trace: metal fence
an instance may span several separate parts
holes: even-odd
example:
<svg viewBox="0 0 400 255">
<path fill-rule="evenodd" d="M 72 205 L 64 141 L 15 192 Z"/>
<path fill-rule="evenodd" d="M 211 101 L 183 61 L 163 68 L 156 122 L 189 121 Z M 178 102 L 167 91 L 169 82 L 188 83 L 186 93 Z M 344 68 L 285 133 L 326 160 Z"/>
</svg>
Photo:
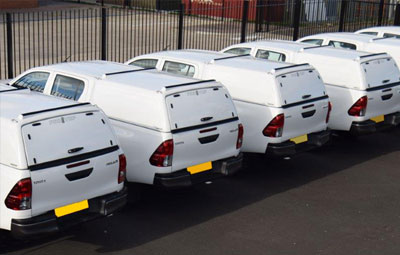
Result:
<svg viewBox="0 0 400 255">
<path fill-rule="evenodd" d="M 77 61 L 99 59 L 122 62 L 141 54 L 170 49 L 195 48 L 199 49 L 218 50 L 235 43 L 263 39 L 277 39 L 294 40 L 300 37 L 321 32 L 342 31 L 352 31 L 366 26 L 400 24 L 400 9 L 399 4 L 388 3 L 383 0 L 378 2 L 354 0 L 203 0 L 161 0 L 74 0 L 81 2 L 91 2 L 94 6 L 76 9 L 49 11 L 0 13 L 0 79 L 11 78 L 29 68 L 65 61 Z"/>
</svg>

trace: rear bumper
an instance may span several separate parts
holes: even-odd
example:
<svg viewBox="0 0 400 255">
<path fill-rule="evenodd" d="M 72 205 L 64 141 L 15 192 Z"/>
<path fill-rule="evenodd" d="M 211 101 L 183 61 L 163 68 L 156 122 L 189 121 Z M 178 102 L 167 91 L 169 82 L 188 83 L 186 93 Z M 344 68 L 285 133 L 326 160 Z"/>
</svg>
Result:
<svg viewBox="0 0 400 255">
<path fill-rule="evenodd" d="M 395 112 L 397 113 L 389 114 L 384 116 L 384 121 L 379 123 L 377 123 L 371 120 L 368 120 L 360 122 L 353 122 L 351 126 L 350 133 L 353 135 L 362 135 L 374 133 L 380 129 L 387 127 L 396 126 L 400 124 L 400 112 Z"/>
<path fill-rule="evenodd" d="M 243 156 L 241 153 L 236 157 L 233 157 L 217 161 L 212 162 L 213 168 L 210 170 L 192 175 L 186 170 L 186 169 L 167 174 L 156 174 L 154 180 L 154 185 L 165 188 L 170 188 L 172 189 L 188 187 L 198 183 L 202 183 L 219 177 L 224 176 L 232 175 L 238 171 L 239 171 L 242 166 Z"/>
<path fill-rule="evenodd" d="M 88 209 L 75 213 L 58 218 L 55 215 L 54 211 L 27 219 L 13 219 L 11 225 L 11 234 L 16 238 L 27 238 L 40 235 L 50 234 L 93 219 L 103 216 L 107 216 L 120 209 L 127 203 L 127 190 L 125 187 L 122 191 L 95 198 L 89 200 L 89 209 Z"/>
<path fill-rule="evenodd" d="M 331 135 L 331 130 L 324 130 L 324 131 L 308 134 L 308 141 L 303 143 L 297 144 L 292 141 L 286 141 L 282 143 L 269 143 L 266 152 L 266 156 L 270 156 L 281 157 L 288 156 L 296 154 L 300 152 L 307 151 L 315 148 L 320 147 L 327 143 L 330 139 Z"/>
</svg>

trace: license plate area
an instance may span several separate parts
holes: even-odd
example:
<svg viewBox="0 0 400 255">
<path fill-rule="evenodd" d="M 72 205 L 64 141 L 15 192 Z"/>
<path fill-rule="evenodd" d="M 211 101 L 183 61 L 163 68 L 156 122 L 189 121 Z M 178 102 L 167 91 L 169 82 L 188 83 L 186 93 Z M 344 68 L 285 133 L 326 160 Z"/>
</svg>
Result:
<svg viewBox="0 0 400 255">
<path fill-rule="evenodd" d="M 84 200 L 84 201 L 79 202 L 68 205 L 54 209 L 56 217 L 60 217 L 77 212 L 83 210 L 88 209 L 89 207 L 88 200 Z"/>
<path fill-rule="evenodd" d="M 190 174 L 194 174 L 210 170 L 212 169 L 212 161 L 208 162 L 192 166 L 187 168 L 187 170 Z"/>
<path fill-rule="evenodd" d="M 300 136 L 290 139 L 290 141 L 295 142 L 293 143 L 298 144 L 303 143 L 308 141 L 308 135 L 306 134 L 301 136 Z"/>
<path fill-rule="evenodd" d="M 383 122 L 384 120 L 384 115 L 379 115 L 381 116 L 377 116 L 373 118 L 371 118 L 371 120 L 377 123 Z"/>
</svg>

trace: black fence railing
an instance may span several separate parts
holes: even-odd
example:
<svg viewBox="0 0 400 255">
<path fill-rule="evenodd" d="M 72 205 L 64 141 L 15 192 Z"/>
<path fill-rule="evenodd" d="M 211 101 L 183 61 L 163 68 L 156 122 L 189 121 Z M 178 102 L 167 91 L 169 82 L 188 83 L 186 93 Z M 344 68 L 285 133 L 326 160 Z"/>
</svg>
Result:
<svg viewBox="0 0 400 255">
<path fill-rule="evenodd" d="M 65 61 L 80 61 L 98 59 L 123 62 L 137 55 L 164 50 L 191 48 L 217 50 L 235 43 L 264 39 L 274 39 L 295 40 L 300 37 L 316 33 L 338 31 L 353 31 L 364 27 L 378 25 L 400 25 L 400 4 L 392 4 L 384 1 L 344 0 L 216 0 L 209 1 L 172 0 L 76 0 L 74 1 L 96 4 L 92 6 L 65 10 L 28 12 L 0 13 L 0 79 L 11 78 L 29 68 Z"/>
</svg>

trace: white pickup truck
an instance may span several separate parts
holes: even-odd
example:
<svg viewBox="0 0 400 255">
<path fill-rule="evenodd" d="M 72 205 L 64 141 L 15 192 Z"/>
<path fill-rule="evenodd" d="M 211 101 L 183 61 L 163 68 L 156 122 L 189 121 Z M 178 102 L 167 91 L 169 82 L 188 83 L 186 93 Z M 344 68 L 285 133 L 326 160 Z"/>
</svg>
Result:
<svg viewBox="0 0 400 255">
<path fill-rule="evenodd" d="M 16 237 L 20 238 L 51 233 L 68 226 L 103 215 L 109 215 L 126 204 L 126 191 L 124 187 L 126 160 L 107 118 L 100 109 L 89 104 L 79 104 L 60 99 L 33 93 L 28 89 L 16 89 L 10 86 L 0 85 L 0 223 L 0 229 L 10 231 Z"/>
<path fill-rule="evenodd" d="M 98 61 L 80 62 L 64 63 L 30 69 L 10 82 L 13 87 L 28 87 L 36 91 L 81 102 L 90 102 L 99 106 L 109 117 L 127 157 L 127 181 L 132 182 L 156 185 L 169 188 L 185 187 L 217 177 L 233 174 L 241 168 L 242 158 L 240 151 L 243 133 L 243 128 L 239 121 L 238 115 L 228 91 L 221 84 L 214 81 L 203 81 L 171 75 L 153 70 L 145 70 L 112 62 Z"/>
<path fill-rule="evenodd" d="M 140 56 L 130 60 L 125 64 L 144 67 L 154 67 L 165 72 L 202 79 L 216 79 L 227 87 L 233 98 L 245 130 L 243 152 L 260 153 L 277 156 L 285 156 L 294 154 L 301 150 L 322 146 L 330 139 L 330 133 L 327 129 L 327 122 L 329 118 L 329 100 L 322 82 L 317 71 L 308 64 L 300 65 L 293 65 L 255 59 L 247 56 L 237 56 L 210 51 L 186 50 L 154 53 Z"/>
<path fill-rule="evenodd" d="M 253 56 L 260 58 L 293 63 L 309 63 L 318 70 L 324 82 L 333 107 L 329 124 L 330 129 L 342 131 L 348 131 L 356 135 L 374 132 L 384 123 L 390 125 L 398 125 L 400 121 L 400 72 L 392 58 L 386 54 L 371 54 L 364 52 L 335 49 L 331 47 L 312 46 L 308 44 L 288 41 L 260 41 L 234 45 L 222 50 L 223 52 L 246 51 Z"/>
<path fill-rule="evenodd" d="M 400 27 L 398 26 L 379 26 L 375 27 L 371 27 L 359 30 L 354 33 L 359 34 L 363 34 L 370 35 L 382 38 L 395 38 L 400 39 Z"/>
<path fill-rule="evenodd" d="M 400 67 L 400 40 L 392 38 L 378 38 L 374 36 L 364 34 L 344 33 L 324 33 L 305 37 L 298 40 L 298 42 L 302 42 L 317 45 L 328 45 L 332 46 L 336 48 L 340 48 L 367 52 L 374 53 L 386 53 L 390 55 L 396 62 L 398 67 Z"/>
</svg>

